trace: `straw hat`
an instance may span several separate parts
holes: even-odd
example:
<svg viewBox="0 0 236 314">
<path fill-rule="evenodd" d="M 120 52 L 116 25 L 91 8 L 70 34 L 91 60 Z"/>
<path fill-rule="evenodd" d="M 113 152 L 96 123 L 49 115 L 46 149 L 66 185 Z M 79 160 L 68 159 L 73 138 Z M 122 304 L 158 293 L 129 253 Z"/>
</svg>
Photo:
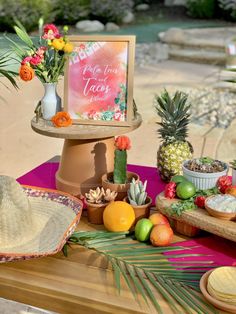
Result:
<svg viewBox="0 0 236 314">
<path fill-rule="evenodd" d="M 0 176 L 0 262 L 4 262 L 19 259 L 25 259 L 53 254 L 61 250 L 66 241 L 74 230 L 79 221 L 82 210 L 82 203 L 76 198 L 65 193 L 53 190 L 39 188 L 27 186 L 22 186 L 12 178 L 7 176 Z"/>
</svg>

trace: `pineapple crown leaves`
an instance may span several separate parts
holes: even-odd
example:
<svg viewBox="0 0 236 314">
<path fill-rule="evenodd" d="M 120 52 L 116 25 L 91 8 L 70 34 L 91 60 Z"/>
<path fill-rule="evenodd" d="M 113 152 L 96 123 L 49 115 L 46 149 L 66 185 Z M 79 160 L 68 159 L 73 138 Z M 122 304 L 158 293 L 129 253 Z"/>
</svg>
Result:
<svg viewBox="0 0 236 314">
<path fill-rule="evenodd" d="M 158 132 L 163 141 L 169 143 L 176 141 L 185 141 L 187 135 L 187 128 L 189 123 L 189 119 L 190 115 L 189 110 L 191 105 L 187 103 L 188 95 L 180 91 L 176 91 L 173 97 L 170 96 L 167 90 L 165 90 L 160 96 L 156 95 L 155 100 L 155 108 L 157 112 L 161 119 L 161 122 L 159 122 L 160 128 Z"/>
<path fill-rule="evenodd" d="M 236 159 L 231 162 L 230 161 L 230 165 L 232 169 L 236 170 Z"/>
</svg>

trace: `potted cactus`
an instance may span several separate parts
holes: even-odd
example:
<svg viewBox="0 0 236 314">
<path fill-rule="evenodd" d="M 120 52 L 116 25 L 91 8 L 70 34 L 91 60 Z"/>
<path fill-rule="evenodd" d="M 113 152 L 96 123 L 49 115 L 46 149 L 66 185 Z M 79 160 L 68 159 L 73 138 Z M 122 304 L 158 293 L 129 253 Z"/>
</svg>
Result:
<svg viewBox="0 0 236 314">
<path fill-rule="evenodd" d="M 152 203 L 152 199 L 148 196 L 146 191 L 147 181 L 143 182 L 139 180 L 136 180 L 133 178 L 128 191 L 127 196 L 123 199 L 133 207 L 135 214 L 135 224 L 136 224 L 138 220 L 142 218 L 149 217 L 150 211 L 150 207 Z"/>
<path fill-rule="evenodd" d="M 232 170 L 232 184 L 233 186 L 236 185 L 236 159 L 231 162 L 230 163 Z"/>
<path fill-rule="evenodd" d="M 102 185 L 104 189 L 108 189 L 108 188 L 112 191 L 117 191 L 117 196 L 116 200 L 122 200 L 127 194 L 132 178 L 139 179 L 139 176 L 135 173 L 127 171 L 127 150 L 131 149 L 131 144 L 130 139 L 126 136 L 118 136 L 115 141 L 116 148 L 114 154 L 115 154 L 114 161 L 114 171 L 110 173 L 107 173 L 102 176 Z"/>
<path fill-rule="evenodd" d="M 97 224 L 103 224 L 103 212 L 105 208 L 110 202 L 114 201 L 117 195 L 116 191 L 112 191 L 109 189 L 104 190 L 103 188 L 98 187 L 94 190 L 90 189 L 89 193 L 85 193 L 85 203 L 87 207 L 88 220 L 90 223 Z"/>
</svg>

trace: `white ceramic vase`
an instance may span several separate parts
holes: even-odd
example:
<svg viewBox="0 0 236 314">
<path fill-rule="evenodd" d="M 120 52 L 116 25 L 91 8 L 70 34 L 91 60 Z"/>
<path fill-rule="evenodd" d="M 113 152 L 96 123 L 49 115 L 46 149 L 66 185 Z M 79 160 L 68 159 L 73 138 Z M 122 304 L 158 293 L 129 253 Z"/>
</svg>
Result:
<svg viewBox="0 0 236 314">
<path fill-rule="evenodd" d="M 62 111 L 61 101 L 61 97 L 57 94 L 56 87 L 57 89 L 57 83 L 43 83 L 45 91 L 43 98 L 41 99 L 41 103 L 42 115 L 45 120 L 50 120 L 57 112 Z"/>
<path fill-rule="evenodd" d="M 235 186 L 236 186 L 236 169 L 232 169 L 232 185 Z"/>
</svg>

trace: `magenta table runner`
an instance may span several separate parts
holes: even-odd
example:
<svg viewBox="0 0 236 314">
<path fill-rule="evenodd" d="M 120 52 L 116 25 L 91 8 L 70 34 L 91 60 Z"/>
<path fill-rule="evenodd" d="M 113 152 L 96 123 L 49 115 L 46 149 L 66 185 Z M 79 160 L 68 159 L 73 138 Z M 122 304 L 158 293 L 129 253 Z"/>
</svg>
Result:
<svg viewBox="0 0 236 314">
<path fill-rule="evenodd" d="M 209 236 L 199 237 L 192 240 L 184 241 L 173 245 L 180 245 L 187 248 L 191 248 L 191 252 L 189 249 L 181 251 L 178 251 L 178 253 L 204 254 L 205 256 L 184 257 L 174 260 L 201 260 L 203 261 L 208 259 L 214 262 L 214 266 L 227 265 L 232 265 L 236 266 L 236 243 L 213 235 L 207 235 Z M 56 188 L 55 183 L 55 174 L 58 168 L 58 162 L 46 162 L 29 172 L 19 178 L 18 177 L 18 182 L 22 184 L 54 189 Z M 127 169 L 140 175 L 141 181 L 148 180 L 147 192 L 153 200 L 154 205 L 156 195 L 163 191 L 165 184 L 161 181 L 156 168 L 133 165 L 129 165 Z M 166 253 L 167 255 L 172 253 Z"/>
<path fill-rule="evenodd" d="M 46 188 L 56 189 L 55 182 L 55 174 L 58 168 L 59 164 L 56 162 L 46 162 L 31 171 L 20 177 L 17 181 L 22 184 L 36 186 Z M 128 170 L 136 173 L 140 175 L 141 180 L 148 180 L 147 190 L 148 194 L 152 199 L 155 205 L 155 199 L 156 195 L 160 193 L 164 189 L 165 185 L 161 180 L 156 169 L 152 167 L 147 167 L 132 165 L 128 165 Z"/>
</svg>

